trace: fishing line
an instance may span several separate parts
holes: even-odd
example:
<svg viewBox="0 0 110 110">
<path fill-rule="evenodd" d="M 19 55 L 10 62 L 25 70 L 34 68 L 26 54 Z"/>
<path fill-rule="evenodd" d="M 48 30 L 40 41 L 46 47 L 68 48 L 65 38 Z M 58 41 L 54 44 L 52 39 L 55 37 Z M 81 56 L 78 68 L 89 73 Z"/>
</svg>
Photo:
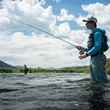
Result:
<svg viewBox="0 0 110 110">
<path fill-rule="evenodd" d="M 25 23 L 22 21 L 15 18 L 13 19 L 18 22 L 19 22 L 19 23 L 27 26 L 42 32 L 48 34 L 48 35 L 60 40 L 71 45 L 72 46 L 76 48 L 76 45 L 66 40 L 56 36 L 54 34 L 50 33 L 49 32 L 42 29 L 40 27 L 31 25 L 32 24 Z"/>
</svg>

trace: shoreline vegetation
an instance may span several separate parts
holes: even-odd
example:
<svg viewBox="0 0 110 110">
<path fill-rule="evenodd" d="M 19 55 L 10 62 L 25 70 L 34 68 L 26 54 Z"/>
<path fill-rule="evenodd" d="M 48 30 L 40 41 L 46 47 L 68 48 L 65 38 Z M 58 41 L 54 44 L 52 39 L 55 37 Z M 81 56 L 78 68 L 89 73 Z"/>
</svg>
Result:
<svg viewBox="0 0 110 110">
<path fill-rule="evenodd" d="M 90 71 L 89 70 L 89 66 L 80 66 L 76 67 L 71 67 L 57 68 L 58 69 L 54 68 L 43 68 L 39 67 L 35 68 L 28 68 L 28 74 L 33 73 L 37 73 L 35 74 L 40 73 L 89 73 Z M 0 74 L 5 73 L 24 73 L 24 67 L 17 67 L 13 68 L 0 68 Z M 110 74 L 110 59 L 108 59 L 107 61 L 106 70 L 107 68 L 107 73 Z"/>
</svg>

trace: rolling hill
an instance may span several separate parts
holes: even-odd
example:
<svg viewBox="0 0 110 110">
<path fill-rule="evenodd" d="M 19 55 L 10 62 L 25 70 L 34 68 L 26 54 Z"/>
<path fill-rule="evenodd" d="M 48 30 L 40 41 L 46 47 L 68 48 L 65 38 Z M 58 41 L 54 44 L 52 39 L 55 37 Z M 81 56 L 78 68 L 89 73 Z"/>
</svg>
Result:
<svg viewBox="0 0 110 110">
<path fill-rule="evenodd" d="M 0 68 L 13 68 L 15 67 L 11 65 L 4 62 L 0 60 Z"/>
</svg>

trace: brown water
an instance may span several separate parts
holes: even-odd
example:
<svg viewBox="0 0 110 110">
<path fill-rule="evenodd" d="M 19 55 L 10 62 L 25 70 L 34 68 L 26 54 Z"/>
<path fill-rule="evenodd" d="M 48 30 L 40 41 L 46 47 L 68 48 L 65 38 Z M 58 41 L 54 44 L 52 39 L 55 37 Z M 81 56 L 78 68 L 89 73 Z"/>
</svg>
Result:
<svg viewBox="0 0 110 110">
<path fill-rule="evenodd" d="M 47 76 L 44 75 L 40 76 L 32 76 L 8 75 L 1 75 L 0 78 L 0 110 L 110 110 L 110 82 L 106 83 L 92 83 L 89 78 L 79 74 L 71 74 L 67 73 L 69 74 L 65 74 L 58 76 L 59 75 Z"/>
</svg>

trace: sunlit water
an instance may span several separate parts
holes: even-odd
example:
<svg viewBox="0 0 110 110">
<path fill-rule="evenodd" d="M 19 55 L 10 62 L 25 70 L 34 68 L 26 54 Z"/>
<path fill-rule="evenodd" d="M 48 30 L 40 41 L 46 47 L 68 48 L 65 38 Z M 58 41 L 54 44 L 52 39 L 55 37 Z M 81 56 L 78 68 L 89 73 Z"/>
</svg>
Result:
<svg viewBox="0 0 110 110">
<path fill-rule="evenodd" d="M 29 75 L 25 76 L 21 75 L 0 75 L 0 110 L 110 110 L 110 82 L 106 83 L 92 83 L 90 79 L 86 76 L 78 74 L 73 73 L 73 74 L 66 73 L 66 74 L 61 75 L 45 76 L 47 75 L 35 76 Z"/>
</svg>

